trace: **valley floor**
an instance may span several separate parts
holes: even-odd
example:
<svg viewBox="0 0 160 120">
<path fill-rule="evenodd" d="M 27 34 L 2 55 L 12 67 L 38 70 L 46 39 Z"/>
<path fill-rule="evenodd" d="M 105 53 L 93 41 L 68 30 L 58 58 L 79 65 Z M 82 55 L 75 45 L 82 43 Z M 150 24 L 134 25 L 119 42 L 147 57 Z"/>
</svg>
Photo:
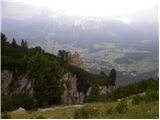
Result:
<svg viewBox="0 0 160 120">
<path fill-rule="evenodd" d="M 86 105 L 95 107 L 99 112 L 100 114 L 97 116 L 92 118 L 102 119 L 100 118 L 106 119 L 110 119 L 114 118 L 115 119 L 130 118 L 134 119 L 141 118 L 145 119 L 148 118 L 159 118 L 159 103 L 158 101 L 146 103 L 141 104 L 137 105 L 132 105 L 131 101 L 129 99 L 128 102 L 128 111 L 125 113 L 121 113 L 121 114 L 114 111 L 114 110 L 110 113 L 107 112 L 108 109 L 113 108 L 113 110 L 118 103 L 119 102 L 105 102 L 89 103 L 82 105 L 77 105 L 63 106 L 59 106 L 47 108 L 39 109 L 36 111 L 28 111 L 25 113 L 21 113 L 9 112 L 9 113 L 11 116 L 11 118 L 22 118 L 20 119 L 27 118 L 41 118 L 63 119 L 67 119 L 74 118 L 74 114 L 75 110 L 80 108 Z"/>
</svg>

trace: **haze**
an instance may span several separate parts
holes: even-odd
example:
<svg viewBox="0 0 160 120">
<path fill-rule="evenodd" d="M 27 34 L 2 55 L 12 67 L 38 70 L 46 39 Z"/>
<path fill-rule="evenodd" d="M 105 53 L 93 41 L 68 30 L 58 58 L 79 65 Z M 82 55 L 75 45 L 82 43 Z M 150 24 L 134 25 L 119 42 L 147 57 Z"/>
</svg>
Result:
<svg viewBox="0 0 160 120">
<path fill-rule="evenodd" d="M 17 19 L 25 19 L 41 13 L 48 13 L 48 17 L 49 16 L 53 17 L 57 12 L 62 15 L 75 16 L 80 16 L 87 17 L 85 16 L 98 17 L 102 17 L 116 19 L 120 20 L 124 22 L 129 23 L 135 20 L 135 18 L 141 20 L 146 20 L 146 19 L 151 21 L 156 20 L 158 15 L 157 13 L 158 9 L 157 4 L 158 0 L 2 0 L 2 17 L 9 17 Z M 29 5 L 29 9 L 25 9 L 26 5 L 28 7 Z"/>
</svg>

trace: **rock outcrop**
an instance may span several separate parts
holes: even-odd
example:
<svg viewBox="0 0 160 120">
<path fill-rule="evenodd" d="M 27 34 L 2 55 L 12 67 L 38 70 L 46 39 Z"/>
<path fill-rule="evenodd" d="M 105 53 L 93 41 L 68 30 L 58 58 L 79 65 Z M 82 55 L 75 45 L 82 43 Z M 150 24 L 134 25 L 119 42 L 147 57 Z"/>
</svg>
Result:
<svg viewBox="0 0 160 120">
<path fill-rule="evenodd" d="M 27 75 L 21 75 L 15 78 L 14 75 L 15 74 L 11 71 L 7 70 L 3 70 L 1 73 L 1 94 L 4 95 L 10 95 L 11 93 L 15 93 L 17 94 L 27 92 L 31 97 L 33 94 L 33 89 L 31 85 L 31 81 L 27 78 Z"/>
<path fill-rule="evenodd" d="M 64 85 L 65 89 L 64 93 L 62 97 L 63 103 L 71 105 L 72 104 L 82 104 L 84 101 L 84 94 L 80 92 L 77 90 L 77 86 L 76 81 L 77 83 L 77 78 L 75 74 L 73 74 L 70 72 L 69 72 L 65 74 L 63 78 L 65 80 L 65 84 Z"/>
<path fill-rule="evenodd" d="M 80 56 L 77 52 L 73 53 L 69 52 L 68 55 L 68 60 L 69 64 L 75 65 L 76 66 L 80 68 L 83 68 L 82 61 L 81 63 Z"/>
<path fill-rule="evenodd" d="M 26 113 L 26 110 L 24 108 L 20 107 L 16 110 L 12 112 L 15 113 L 21 114 Z"/>
<path fill-rule="evenodd" d="M 8 95 L 10 92 L 10 85 L 13 80 L 13 72 L 7 70 L 3 70 L 1 73 L 1 94 L 4 95 Z"/>
<path fill-rule="evenodd" d="M 64 85 L 65 89 L 64 93 L 62 97 L 63 102 L 67 104 L 75 104 L 76 102 L 76 98 L 77 100 L 76 95 L 77 97 L 77 91 L 78 93 L 76 83 L 77 79 L 76 75 L 73 75 L 73 74 L 69 72 L 65 74 L 63 78 L 65 80 L 65 84 Z"/>
</svg>

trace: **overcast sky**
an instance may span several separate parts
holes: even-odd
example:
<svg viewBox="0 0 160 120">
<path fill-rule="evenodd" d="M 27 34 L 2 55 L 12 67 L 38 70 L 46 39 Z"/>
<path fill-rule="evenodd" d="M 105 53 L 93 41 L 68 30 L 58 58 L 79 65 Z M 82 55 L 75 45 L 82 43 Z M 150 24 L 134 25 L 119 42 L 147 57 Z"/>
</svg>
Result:
<svg viewBox="0 0 160 120">
<path fill-rule="evenodd" d="M 59 13 L 71 16 L 86 16 L 103 17 L 117 19 L 119 19 L 126 22 L 130 22 L 132 20 L 137 19 L 142 20 L 140 19 L 147 20 L 154 20 L 158 18 L 158 0 L 2 0 L 2 17 L 8 17 L 16 19 L 24 19 L 29 18 L 37 14 L 39 14 L 43 12 L 48 12 L 48 15 L 54 15 L 56 11 L 57 12 L 60 12 Z"/>
</svg>

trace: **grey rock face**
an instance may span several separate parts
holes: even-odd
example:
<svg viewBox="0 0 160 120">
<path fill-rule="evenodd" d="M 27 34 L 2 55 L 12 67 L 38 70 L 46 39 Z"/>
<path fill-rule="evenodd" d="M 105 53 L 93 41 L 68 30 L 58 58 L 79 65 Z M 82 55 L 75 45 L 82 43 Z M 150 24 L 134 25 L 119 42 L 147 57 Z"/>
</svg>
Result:
<svg viewBox="0 0 160 120">
<path fill-rule="evenodd" d="M 30 95 L 32 96 L 33 92 L 33 89 L 31 85 L 31 81 L 27 78 L 27 75 L 22 75 L 20 76 L 16 79 L 14 79 L 13 74 L 13 72 L 8 70 L 3 70 L 1 73 L 1 91 L 2 95 L 8 95 L 14 92 L 15 93 L 17 94 L 26 92 Z M 16 87 L 15 88 L 11 90 L 11 88 L 12 84 L 16 84 Z"/>
<path fill-rule="evenodd" d="M 74 76 L 73 74 L 69 72 L 65 74 L 64 75 L 63 79 L 65 80 L 65 84 L 64 85 L 65 89 L 64 93 L 62 97 L 63 102 L 66 104 L 75 104 L 76 103 L 77 95 L 77 91 L 78 93 L 77 89 L 77 85 L 76 87 L 77 78 L 75 74 Z"/>
<path fill-rule="evenodd" d="M 1 91 L 2 95 L 8 95 L 10 91 L 9 92 L 10 87 L 9 86 L 13 80 L 13 72 L 6 70 L 5 70 L 1 72 Z"/>
</svg>

